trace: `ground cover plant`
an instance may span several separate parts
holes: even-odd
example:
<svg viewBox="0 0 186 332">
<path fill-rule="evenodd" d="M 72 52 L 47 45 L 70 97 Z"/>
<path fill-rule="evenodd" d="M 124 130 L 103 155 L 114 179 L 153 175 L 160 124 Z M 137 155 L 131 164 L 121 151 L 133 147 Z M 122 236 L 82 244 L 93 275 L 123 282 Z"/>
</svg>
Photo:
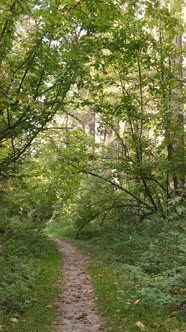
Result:
<svg viewBox="0 0 186 332">
<path fill-rule="evenodd" d="M 34 223 L 21 220 L 17 217 L 13 217 L 9 219 L 9 223 L 5 225 L 2 218 L 0 223 L 1 227 L 0 250 L 0 316 L 0 327 L 2 331 L 35 331 L 50 330 L 50 322 L 54 320 L 57 311 L 52 307 L 59 290 L 59 285 L 57 282 L 59 278 L 61 262 L 61 256 L 54 245 L 42 231 L 38 229 Z"/>
</svg>

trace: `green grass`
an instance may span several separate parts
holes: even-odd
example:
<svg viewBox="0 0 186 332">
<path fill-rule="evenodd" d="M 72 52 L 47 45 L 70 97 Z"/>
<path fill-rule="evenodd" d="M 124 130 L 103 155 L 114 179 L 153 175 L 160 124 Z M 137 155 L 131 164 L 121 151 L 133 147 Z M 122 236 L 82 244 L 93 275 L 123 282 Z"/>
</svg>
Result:
<svg viewBox="0 0 186 332">
<path fill-rule="evenodd" d="M 149 231 L 146 225 L 146 231 L 129 228 L 118 230 L 112 226 L 100 228 L 93 227 L 86 230 L 82 236 L 81 240 L 74 239 L 71 235 L 76 233 L 72 231 L 72 225 L 69 226 L 69 234 L 68 231 L 68 226 L 62 227 L 53 225 L 52 231 L 59 237 L 66 238 L 79 244 L 81 248 L 89 258 L 89 262 L 88 271 L 91 277 L 97 301 L 98 311 L 101 316 L 103 316 L 107 324 L 107 330 L 114 332 L 138 332 L 142 331 L 157 332 L 186 332 L 185 307 L 184 303 L 186 294 L 185 283 L 185 270 L 184 266 L 185 258 L 184 252 L 185 248 L 185 241 L 180 232 L 176 229 L 163 228 L 155 226 L 150 227 Z"/>
<path fill-rule="evenodd" d="M 136 295 L 136 287 L 135 283 L 131 283 L 130 279 L 131 275 L 127 269 L 126 270 L 119 264 L 115 266 L 102 259 L 104 257 L 93 249 L 88 250 L 91 263 L 90 262 L 88 270 L 91 276 L 97 299 L 99 311 L 103 317 L 105 317 L 108 322 L 108 330 L 114 332 L 122 331 L 131 332 L 136 332 L 141 330 L 136 324 L 142 323 L 144 326 L 144 330 L 160 332 L 181 331 L 186 331 L 186 323 L 178 321 L 177 317 L 170 317 L 161 305 L 159 308 L 153 304 L 149 305 L 142 303 Z"/>
<path fill-rule="evenodd" d="M 40 262 L 40 271 L 37 282 L 34 288 L 34 295 L 36 302 L 25 314 L 22 320 L 16 326 L 15 331 L 33 332 L 34 331 L 40 332 L 43 331 L 51 331 L 51 327 L 50 325 L 55 319 L 57 314 L 56 309 L 53 305 L 54 301 L 57 297 L 59 289 L 59 285 L 58 281 L 61 276 L 59 274 L 59 264 L 61 264 L 61 260 L 58 253 L 55 251 L 54 255 L 47 259 L 44 259 L 44 261 Z"/>
<path fill-rule="evenodd" d="M 62 262 L 62 258 L 54 243 L 45 237 L 42 237 L 38 242 L 38 238 L 35 243 L 34 236 L 31 242 L 26 249 L 31 256 L 26 261 L 32 273 L 35 274 L 33 280 L 29 286 L 30 290 L 29 296 L 30 304 L 24 307 L 24 309 L 14 313 L 12 309 L 8 314 L 3 314 L 0 322 L 1 330 L 4 332 L 41 332 L 54 331 L 53 326 L 51 329 L 51 323 L 55 320 L 57 313 L 54 303 L 56 300 L 60 291 L 61 279 L 61 274 L 60 270 Z M 21 259 L 25 259 L 26 251 Z M 16 319 L 16 322 L 12 321 Z"/>
</svg>

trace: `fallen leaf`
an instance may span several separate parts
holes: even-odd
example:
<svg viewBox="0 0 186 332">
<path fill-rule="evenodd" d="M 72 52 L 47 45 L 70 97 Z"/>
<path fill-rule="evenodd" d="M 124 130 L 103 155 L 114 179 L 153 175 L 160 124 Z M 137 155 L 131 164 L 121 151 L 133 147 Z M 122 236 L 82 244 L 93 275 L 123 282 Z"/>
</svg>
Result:
<svg viewBox="0 0 186 332">
<path fill-rule="evenodd" d="M 17 323 L 18 321 L 18 319 L 16 318 L 10 318 L 10 321 L 14 323 Z"/>
<path fill-rule="evenodd" d="M 147 331 L 147 329 L 143 323 L 139 321 L 137 321 L 136 324 L 137 327 L 140 328 L 141 331 Z"/>
<path fill-rule="evenodd" d="M 136 304 L 140 303 L 140 301 L 142 300 L 138 299 L 132 304 Z"/>
<path fill-rule="evenodd" d="M 91 289 L 87 291 L 88 294 L 93 292 L 95 290 Z"/>
</svg>

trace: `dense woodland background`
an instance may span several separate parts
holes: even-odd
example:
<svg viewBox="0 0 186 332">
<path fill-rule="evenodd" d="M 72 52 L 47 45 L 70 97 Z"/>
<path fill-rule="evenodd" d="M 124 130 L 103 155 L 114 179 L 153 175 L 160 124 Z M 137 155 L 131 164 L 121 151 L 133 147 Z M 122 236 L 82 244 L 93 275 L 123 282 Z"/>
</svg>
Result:
<svg viewBox="0 0 186 332">
<path fill-rule="evenodd" d="M 185 283 L 186 279 L 185 258 L 186 251 L 185 224 L 186 209 L 185 198 L 185 162 L 184 121 L 185 89 L 185 39 L 184 30 L 185 12 L 184 1 L 178 0 L 129 0 L 65 0 L 27 0 L 1 0 L 0 11 L 0 212 L 0 266 L 0 312 L 3 318 L 2 323 L 5 331 L 12 331 L 22 315 L 39 300 L 33 296 L 32 288 L 41 272 L 41 265 L 53 255 L 55 249 L 44 234 L 45 229 L 63 237 L 85 241 L 101 252 L 102 258 L 117 275 L 120 283 L 116 300 L 120 305 L 119 311 L 109 311 L 110 318 L 119 320 L 124 311 L 130 321 L 130 303 L 136 303 L 147 316 L 152 317 L 153 313 L 161 311 L 159 321 L 151 324 L 152 319 L 147 323 L 149 331 L 185 331 L 186 299 Z M 106 271 L 102 283 L 103 298 L 99 301 L 104 302 L 104 285 L 108 285 Z M 125 288 L 128 281 L 132 292 L 126 294 Z M 126 332 L 138 329 L 128 326 Z"/>
</svg>

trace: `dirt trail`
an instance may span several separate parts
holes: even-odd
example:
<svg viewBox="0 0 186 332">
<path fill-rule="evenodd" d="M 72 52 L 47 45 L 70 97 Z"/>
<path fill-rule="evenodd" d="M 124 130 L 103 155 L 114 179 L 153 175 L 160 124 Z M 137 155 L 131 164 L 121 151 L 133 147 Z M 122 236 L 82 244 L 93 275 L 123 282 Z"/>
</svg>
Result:
<svg viewBox="0 0 186 332">
<path fill-rule="evenodd" d="M 63 271 L 64 279 L 64 285 L 63 289 L 62 300 L 58 304 L 59 317 L 57 322 L 55 324 L 57 332 L 92 332 L 105 331 L 103 324 L 100 319 L 96 313 L 96 309 L 94 304 L 95 300 L 92 289 L 90 279 L 85 270 L 86 259 L 82 254 L 77 248 L 76 246 L 63 240 L 52 237 L 53 240 L 57 243 L 59 250 L 63 253 L 64 259 Z"/>
</svg>

